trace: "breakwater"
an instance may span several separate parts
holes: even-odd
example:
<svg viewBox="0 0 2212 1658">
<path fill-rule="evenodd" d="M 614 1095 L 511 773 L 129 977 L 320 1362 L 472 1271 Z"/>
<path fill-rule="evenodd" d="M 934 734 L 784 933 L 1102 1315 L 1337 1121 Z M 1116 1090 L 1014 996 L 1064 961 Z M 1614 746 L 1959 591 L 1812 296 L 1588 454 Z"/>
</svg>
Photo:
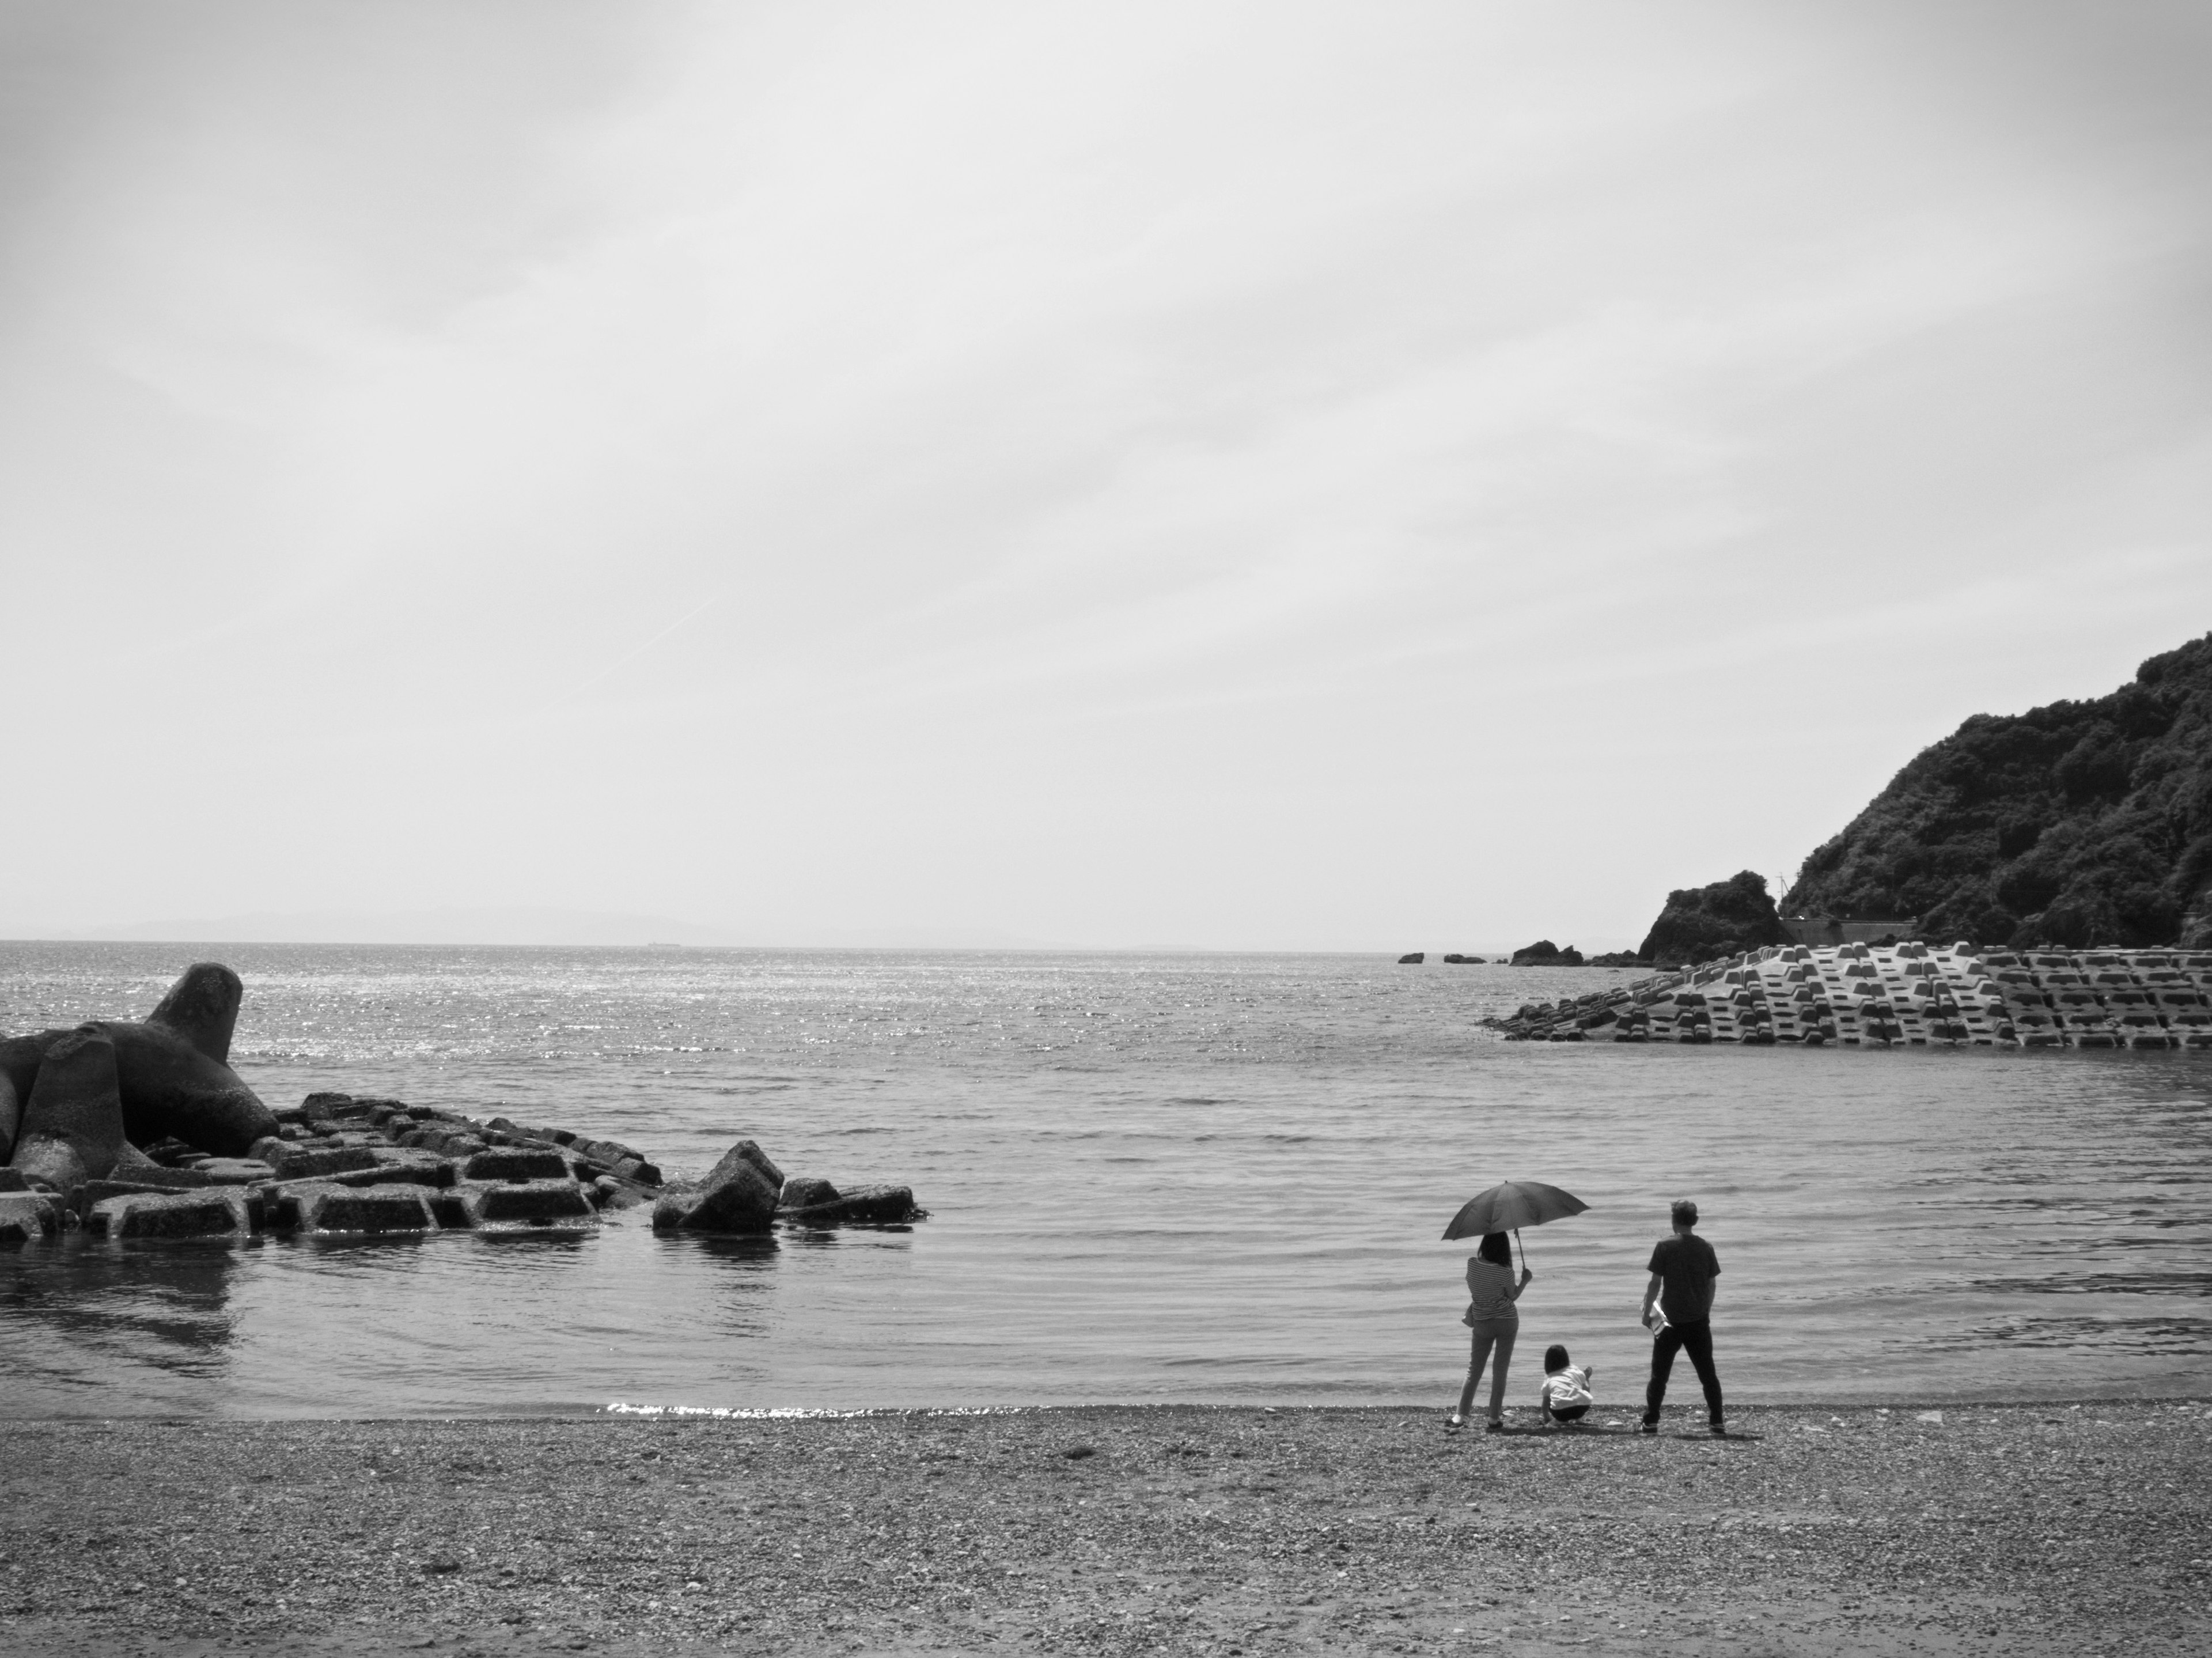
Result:
<svg viewBox="0 0 2212 1658">
<path fill-rule="evenodd" d="M 2012 950 L 1958 944 L 1849 944 L 1834 947 L 1772 946 L 1554 1003 L 1524 1005 L 1512 1015 L 1483 1021 L 1513 1040 L 1652 1042 L 1866 1046 L 1928 1045 L 2212 1049 L 2212 952 L 2168 950 Z"/>
</svg>

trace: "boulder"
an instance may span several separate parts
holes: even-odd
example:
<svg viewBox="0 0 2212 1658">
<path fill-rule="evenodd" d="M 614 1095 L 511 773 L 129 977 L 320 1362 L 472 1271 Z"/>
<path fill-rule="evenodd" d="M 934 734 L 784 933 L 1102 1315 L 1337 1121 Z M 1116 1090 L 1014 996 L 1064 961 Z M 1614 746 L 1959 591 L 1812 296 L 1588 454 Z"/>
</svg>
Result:
<svg viewBox="0 0 2212 1658">
<path fill-rule="evenodd" d="M 773 1228 L 781 1183 L 771 1185 L 752 1162 L 732 1152 L 709 1177 L 709 1183 L 695 1193 L 665 1195 L 656 1205 L 652 1223 L 656 1230 L 678 1230 L 740 1234 L 764 1234 Z"/>
<path fill-rule="evenodd" d="M 462 1177 L 471 1181 L 569 1180 L 570 1171 L 568 1159 L 556 1151 L 503 1146 L 471 1154 L 462 1169 Z"/>
<path fill-rule="evenodd" d="M 824 1205 L 836 1200 L 840 1195 L 835 1185 L 825 1179 L 793 1176 L 785 1181 L 780 1194 L 780 1207 L 785 1209 L 802 1209 Z"/>
<path fill-rule="evenodd" d="M 88 1230 L 111 1239 L 148 1238 L 179 1238 L 232 1235 L 251 1230 L 252 1220 L 245 1193 L 238 1187 L 210 1187 L 201 1191 L 161 1194 L 133 1193 L 108 1198 L 94 1205 L 87 1218 Z"/>
<path fill-rule="evenodd" d="M 28 1181 L 46 1182 L 58 1193 L 67 1193 L 88 1180 L 106 1177 L 126 1143 L 114 1043 L 94 1030 L 64 1032 L 47 1048 L 25 1105 L 12 1163 Z"/>
<path fill-rule="evenodd" d="M 1408 964 L 1416 965 L 1424 964 L 1425 957 L 1423 951 L 1416 951 L 1401 955 L 1397 960 L 1397 964 L 1405 965 Z"/>
<path fill-rule="evenodd" d="M 0 1193 L 0 1246 L 26 1243 L 56 1236 L 64 1227 L 63 1208 L 56 1199 L 44 1193 L 21 1191 Z"/>
<path fill-rule="evenodd" d="M 793 1224 L 812 1225 L 854 1224 L 896 1224 L 921 1218 L 921 1212 L 916 1207 L 911 1188 L 904 1186 L 875 1185 L 854 1189 L 827 1203 L 787 1212 L 785 1218 Z"/>
<path fill-rule="evenodd" d="M 749 1165 L 774 1189 L 780 1191 L 786 1179 L 784 1173 L 752 1139 L 747 1139 L 735 1143 L 700 1183 L 704 1189 L 716 1187 L 739 1163 Z"/>
<path fill-rule="evenodd" d="M 5 1164 L 11 1157 L 19 1130 L 21 1104 L 11 1077 L 5 1070 L 0 1070 L 0 1164 Z"/>
<path fill-rule="evenodd" d="M 9 1167 L 0 1167 L 0 1193 L 25 1192 L 31 1189 L 21 1171 Z"/>
</svg>

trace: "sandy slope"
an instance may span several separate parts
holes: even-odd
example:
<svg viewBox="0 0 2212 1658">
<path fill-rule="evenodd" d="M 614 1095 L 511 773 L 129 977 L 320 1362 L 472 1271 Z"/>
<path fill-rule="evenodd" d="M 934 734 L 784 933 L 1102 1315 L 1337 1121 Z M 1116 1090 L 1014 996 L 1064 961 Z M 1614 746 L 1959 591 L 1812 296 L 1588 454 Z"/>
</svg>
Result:
<svg viewBox="0 0 2212 1658">
<path fill-rule="evenodd" d="M 2166 1405 L 1946 1408 L 1939 1423 L 1910 1410 L 1745 1409 L 1733 1440 L 1620 1431 L 1444 1435 L 1436 1415 L 1397 1410 L 1097 1409 L 808 1420 L 586 1419 L 364 1423 L 12 1424 L 0 1438 L 0 1649 L 12 1655 L 590 1651 L 647 1654 L 715 1645 L 759 1652 L 1204 1652 L 2160 1653 L 2201 1651 L 2212 1612 L 2212 1407 Z"/>
</svg>

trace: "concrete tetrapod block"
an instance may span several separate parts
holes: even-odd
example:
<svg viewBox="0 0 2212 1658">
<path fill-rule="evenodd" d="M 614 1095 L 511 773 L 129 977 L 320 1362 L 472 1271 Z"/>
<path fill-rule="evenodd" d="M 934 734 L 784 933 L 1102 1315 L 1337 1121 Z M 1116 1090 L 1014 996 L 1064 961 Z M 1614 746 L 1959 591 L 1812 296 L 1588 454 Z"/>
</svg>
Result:
<svg viewBox="0 0 2212 1658">
<path fill-rule="evenodd" d="M 243 984 L 235 972 L 220 963 L 204 963 L 190 965 L 149 1015 L 147 1023 L 170 1029 L 209 1059 L 227 1066 L 228 1053 L 243 996 Z"/>
<path fill-rule="evenodd" d="M 217 1156 L 244 1156 L 253 1141 L 276 1130 L 275 1116 L 227 1064 L 230 1042 L 243 990 L 235 973 L 217 963 L 198 963 L 186 970 L 143 1024 L 109 1021 L 97 1027 L 116 1042 L 126 1129 L 134 1143 L 144 1145 L 170 1133 Z"/>
<path fill-rule="evenodd" d="M 597 1224 L 597 1211 L 574 1181 L 564 1178 L 480 1184 L 464 1184 L 455 1188 L 472 1224 L 479 1228 L 505 1223 L 536 1227 L 553 1225 L 573 1227 Z"/>
<path fill-rule="evenodd" d="M 26 1192 L 0 1193 L 0 1246 L 25 1243 L 54 1236 L 63 1230 L 63 1212 L 59 1203 L 43 1193 Z"/>
<path fill-rule="evenodd" d="M 156 1195 L 131 1194 L 110 1198 L 95 1204 L 87 1219 L 88 1230 L 112 1240 L 143 1238 L 189 1238 L 239 1234 L 251 1231 L 252 1221 L 246 1194 L 240 1187 L 221 1187 L 194 1192 Z"/>
<path fill-rule="evenodd" d="M 126 1144 L 114 1043 L 94 1029 L 65 1032 L 47 1048 L 25 1105 L 12 1164 L 32 1181 L 46 1181 L 58 1193 L 67 1193 L 88 1180 L 106 1177 Z"/>
</svg>

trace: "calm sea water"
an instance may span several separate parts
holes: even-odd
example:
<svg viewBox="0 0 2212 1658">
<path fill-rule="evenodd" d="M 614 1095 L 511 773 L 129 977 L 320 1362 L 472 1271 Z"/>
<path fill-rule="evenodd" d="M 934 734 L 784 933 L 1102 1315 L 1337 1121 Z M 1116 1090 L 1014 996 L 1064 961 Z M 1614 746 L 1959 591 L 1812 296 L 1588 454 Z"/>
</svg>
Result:
<svg viewBox="0 0 2212 1658">
<path fill-rule="evenodd" d="M 1724 1382 L 1742 1400 L 2100 1396 L 2212 1392 L 2212 1060 L 2185 1054 L 1812 1050 L 1504 1043 L 1475 1023 L 1483 1014 L 1626 975 L 1426 965 L 1360 957 L 0 944 L 0 1030 L 143 1014 L 189 960 L 226 959 L 247 981 L 234 1062 L 272 1105 L 329 1087 L 570 1127 L 635 1143 L 675 1172 L 701 1172 L 737 1137 L 756 1137 L 790 1172 L 911 1183 L 932 1218 L 912 1229 L 731 1241 L 653 1236 L 641 1209 L 576 1242 L 483 1238 L 119 1248 L 76 1242 L 0 1252 L 0 1415 L 352 1415 L 574 1411 L 613 1402 L 826 1408 L 1097 1401 L 1448 1402 L 1464 1364 L 1462 1246 L 1438 1236 L 1463 1199 L 1508 1176 L 1553 1181 L 1589 1201 L 1589 1213 L 1528 1233 L 1522 1345 L 1566 1341 L 1610 1402 L 1635 1394 L 1650 1346 L 1634 1316 L 1669 1198 L 1694 1193 L 1723 1266 L 1715 1323 Z M 1512 1394 L 1530 1400 L 1538 1368 L 1522 1355 Z"/>
</svg>

